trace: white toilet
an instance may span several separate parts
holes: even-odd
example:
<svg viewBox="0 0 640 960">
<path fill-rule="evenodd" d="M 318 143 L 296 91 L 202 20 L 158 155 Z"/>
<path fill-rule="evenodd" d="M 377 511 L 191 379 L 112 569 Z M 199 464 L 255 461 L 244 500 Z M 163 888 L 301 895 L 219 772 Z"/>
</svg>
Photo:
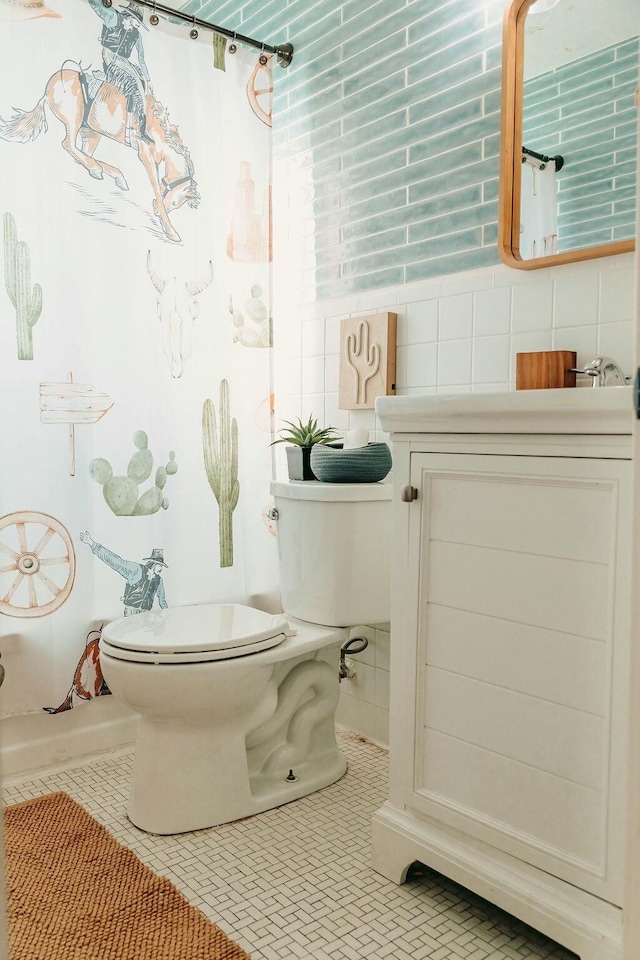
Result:
<svg viewBox="0 0 640 960">
<path fill-rule="evenodd" d="M 276 508 L 283 615 L 271 615 L 239 604 L 207 604 L 172 608 L 120 619 L 104 627 L 100 646 L 102 671 L 112 694 L 141 714 L 128 811 L 133 824 L 152 833 L 172 834 L 218 825 L 284 804 L 335 782 L 344 774 L 347 765 L 335 742 L 335 712 L 339 697 L 339 651 L 352 626 L 389 620 L 390 585 L 391 484 L 278 483 L 271 486 Z"/>
</svg>

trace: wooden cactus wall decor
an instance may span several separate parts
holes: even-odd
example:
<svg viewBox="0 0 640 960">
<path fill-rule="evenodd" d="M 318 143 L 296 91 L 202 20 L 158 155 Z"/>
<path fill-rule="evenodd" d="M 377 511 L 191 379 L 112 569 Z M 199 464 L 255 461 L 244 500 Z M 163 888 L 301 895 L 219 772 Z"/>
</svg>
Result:
<svg viewBox="0 0 640 960">
<path fill-rule="evenodd" d="M 344 318 L 341 323 L 340 348 L 339 409 L 373 409 L 376 397 L 395 394 L 396 342 L 397 315 L 393 313 L 382 313 L 363 317 Z"/>
<path fill-rule="evenodd" d="M 232 515 L 239 498 L 238 465 L 238 434 L 237 421 L 230 416 L 229 385 L 227 380 L 223 379 L 220 384 L 219 412 L 220 430 L 213 402 L 209 398 L 203 403 L 202 425 L 204 462 L 208 480 L 219 506 L 219 533 L 220 567 L 228 567 L 233 565 L 233 538 Z"/>
<path fill-rule="evenodd" d="M 31 271 L 29 247 L 25 242 L 18 240 L 16 223 L 12 214 L 8 212 L 4 214 L 4 268 L 6 289 L 16 313 L 18 358 L 22 360 L 33 360 L 33 338 L 32 331 L 40 316 L 42 309 L 42 290 L 39 284 L 31 285 Z"/>
</svg>

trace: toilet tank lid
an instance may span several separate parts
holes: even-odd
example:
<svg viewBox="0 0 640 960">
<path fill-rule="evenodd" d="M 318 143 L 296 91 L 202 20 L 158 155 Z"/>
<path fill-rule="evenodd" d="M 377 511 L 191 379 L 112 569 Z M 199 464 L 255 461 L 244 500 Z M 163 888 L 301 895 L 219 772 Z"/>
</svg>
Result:
<svg viewBox="0 0 640 960">
<path fill-rule="evenodd" d="M 150 611 L 114 621 L 103 628 L 102 635 L 111 646 L 133 651 L 167 653 L 208 652 L 242 647 L 279 636 L 283 639 L 292 632 L 283 614 L 269 614 L 241 604 L 197 604 Z"/>
<path fill-rule="evenodd" d="M 335 483 L 315 481 L 273 481 L 270 487 L 271 495 L 287 499 L 333 502 L 392 500 L 392 484 L 383 482 L 359 483 Z"/>
</svg>

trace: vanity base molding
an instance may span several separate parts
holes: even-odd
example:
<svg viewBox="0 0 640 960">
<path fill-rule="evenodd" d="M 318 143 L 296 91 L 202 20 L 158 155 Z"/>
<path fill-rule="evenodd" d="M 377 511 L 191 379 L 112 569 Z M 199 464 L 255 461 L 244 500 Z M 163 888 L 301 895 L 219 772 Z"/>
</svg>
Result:
<svg viewBox="0 0 640 960">
<path fill-rule="evenodd" d="M 442 825 L 398 808 L 387 802 L 374 814 L 372 828 L 372 868 L 394 883 L 404 883 L 410 864 L 418 861 L 450 878 L 575 952 L 583 960 L 623 960 L 621 909 L 526 863 L 470 837 L 451 832 Z"/>
</svg>

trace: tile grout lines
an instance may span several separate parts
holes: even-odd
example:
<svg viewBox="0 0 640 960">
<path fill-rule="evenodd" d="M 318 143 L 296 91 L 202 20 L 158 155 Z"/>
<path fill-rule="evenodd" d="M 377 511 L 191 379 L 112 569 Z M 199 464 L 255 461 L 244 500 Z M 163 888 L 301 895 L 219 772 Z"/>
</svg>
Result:
<svg viewBox="0 0 640 960">
<path fill-rule="evenodd" d="M 343 780 L 315 794 L 251 818 L 207 830 L 170 837 L 147 835 L 128 822 L 126 808 L 132 752 L 94 758 L 72 769 L 28 776 L 3 790 L 3 800 L 7 805 L 57 790 L 67 791 L 153 870 L 171 880 L 190 901 L 257 960 L 362 960 L 576 960 L 571 954 L 521 922 L 435 872 L 421 867 L 410 882 L 398 887 L 370 869 L 370 817 L 386 798 L 387 752 L 353 733 L 343 731 L 339 738 L 350 767 Z"/>
</svg>

